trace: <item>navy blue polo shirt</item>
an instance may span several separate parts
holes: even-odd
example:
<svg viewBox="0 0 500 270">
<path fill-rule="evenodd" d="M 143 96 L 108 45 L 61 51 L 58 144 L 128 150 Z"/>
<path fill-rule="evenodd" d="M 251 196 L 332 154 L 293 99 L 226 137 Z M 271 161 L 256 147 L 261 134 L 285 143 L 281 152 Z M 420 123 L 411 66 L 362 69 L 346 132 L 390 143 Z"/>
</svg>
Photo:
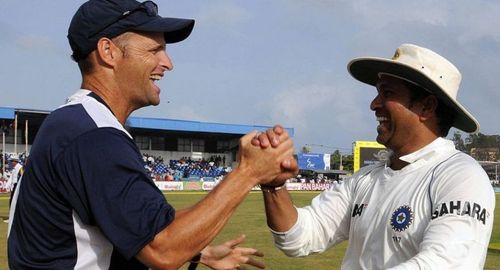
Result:
<svg viewBox="0 0 500 270">
<path fill-rule="evenodd" d="M 167 202 L 161 192 L 147 174 L 142 157 L 133 139 L 99 97 L 87 90 L 80 90 L 68 100 L 67 104 L 54 111 L 45 119 L 36 136 L 23 177 L 18 186 L 17 200 L 12 204 L 15 208 L 8 237 L 8 254 L 10 269 L 148 269 L 133 257 L 174 219 L 175 211 Z"/>
</svg>

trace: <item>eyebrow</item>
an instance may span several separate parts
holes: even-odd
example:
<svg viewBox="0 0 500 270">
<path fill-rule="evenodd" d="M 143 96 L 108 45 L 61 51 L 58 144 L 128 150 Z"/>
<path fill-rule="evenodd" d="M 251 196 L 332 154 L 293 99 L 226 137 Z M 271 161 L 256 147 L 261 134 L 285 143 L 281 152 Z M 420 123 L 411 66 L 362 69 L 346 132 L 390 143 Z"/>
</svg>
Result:
<svg viewBox="0 0 500 270">
<path fill-rule="evenodd" d="M 158 45 L 153 45 L 151 48 L 151 50 L 165 50 L 166 48 L 166 44 L 156 44 Z"/>
</svg>

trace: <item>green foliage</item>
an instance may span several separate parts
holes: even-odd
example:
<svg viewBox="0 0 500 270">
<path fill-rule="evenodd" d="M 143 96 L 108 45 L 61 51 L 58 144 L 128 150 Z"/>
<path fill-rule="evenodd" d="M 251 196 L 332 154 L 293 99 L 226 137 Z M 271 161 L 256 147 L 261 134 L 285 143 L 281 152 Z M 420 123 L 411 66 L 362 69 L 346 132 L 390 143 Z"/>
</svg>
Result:
<svg viewBox="0 0 500 270">
<path fill-rule="evenodd" d="M 465 139 L 467 151 L 469 152 L 474 148 L 500 148 L 500 136 L 498 135 L 487 135 L 480 133 L 476 133 L 478 134 L 469 134 L 469 136 Z"/>
<path fill-rule="evenodd" d="M 353 155 L 351 154 L 340 153 L 340 150 L 336 150 L 331 154 L 330 159 L 330 167 L 333 171 L 334 170 L 340 169 L 340 161 L 342 161 L 342 169 L 348 171 L 352 172 L 353 170 Z"/>
<path fill-rule="evenodd" d="M 495 149 L 500 152 L 500 135 L 487 135 L 480 133 L 469 134 L 464 140 L 463 135 L 460 131 L 455 131 L 451 139 L 454 143 L 456 148 L 459 150 L 470 154 L 472 149 Z"/>
<path fill-rule="evenodd" d="M 311 152 L 311 151 L 310 147 L 306 146 L 303 146 L 301 149 L 301 153 L 302 153 L 306 154 Z"/>
</svg>

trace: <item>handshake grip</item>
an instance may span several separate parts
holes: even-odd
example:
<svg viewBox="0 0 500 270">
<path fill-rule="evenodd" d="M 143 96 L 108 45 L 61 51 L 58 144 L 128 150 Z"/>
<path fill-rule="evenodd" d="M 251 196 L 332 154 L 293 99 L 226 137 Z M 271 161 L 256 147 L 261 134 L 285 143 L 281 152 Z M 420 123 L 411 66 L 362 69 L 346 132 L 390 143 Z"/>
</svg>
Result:
<svg viewBox="0 0 500 270">
<path fill-rule="evenodd" d="M 277 125 L 265 132 L 260 132 L 254 131 L 244 136 L 240 139 L 239 166 L 240 167 L 249 171 L 251 178 L 256 179 L 256 184 L 272 186 L 278 186 L 284 184 L 286 180 L 297 175 L 298 171 L 298 164 L 293 155 L 294 151 L 293 142 L 286 131 L 281 126 Z"/>
</svg>

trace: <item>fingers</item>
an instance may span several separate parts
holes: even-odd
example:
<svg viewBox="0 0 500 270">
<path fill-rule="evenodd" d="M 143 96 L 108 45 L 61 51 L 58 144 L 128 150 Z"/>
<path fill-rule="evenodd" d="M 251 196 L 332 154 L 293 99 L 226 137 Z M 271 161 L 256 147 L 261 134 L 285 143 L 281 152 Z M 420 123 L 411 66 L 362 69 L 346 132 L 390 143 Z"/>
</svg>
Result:
<svg viewBox="0 0 500 270">
<path fill-rule="evenodd" d="M 284 141 L 288 139 L 288 134 L 284 128 L 280 125 L 275 125 L 273 128 L 269 129 L 264 132 L 260 132 L 250 133 L 253 135 L 251 141 L 252 145 L 257 146 L 259 146 L 264 149 L 270 146 L 268 145 L 270 145 L 274 148 L 275 148 L 279 145 L 281 141 Z"/>
<path fill-rule="evenodd" d="M 248 256 L 248 260 L 244 263 L 248 265 L 250 265 L 256 267 L 260 269 L 264 269 L 265 268 L 265 264 L 263 262 L 253 259 L 255 258 L 249 257 Z"/>
<path fill-rule="evenodd" d="M 278 124 L 273 127 L 273 131 L 278 135 L 279 135 L 283 134 L 284 130 L 284 128 L 280 125 Z"/>
<path fill-rule="evenodd" d="M 271 140 L 273 140 L 267 135 L 267 131 L 266 133 L 259 133 L 259 135 L 257 137 L 258 141 L 259 140 L 261 148 L 266 148 L 271 144 L 270 141 Z"/>
<path fill-rule="evenodd" d="M 257 260 L 253 257 L 251 256 L 263 257 L 264 255 L 263 253 L 255 249 L 251 248 L 237 248 L 237 250 L 240 254 L 241 264 L 236 265 L 236 269 L 247 269 L 244 265 L 240 265 L 243 264 L 248 265 L 256 267 L 260 269 L 264 269 L 266 265 L 262 262 Z"/>
<path fill-rule="evenodd" d="M 224 243 L 224 245 L 226 245 L 232 248 L 234 248 L 238 245 L 242 243 L 243 243 L 246 238 L 246 235 L 243 234 L 238 237 L 238 238 L 230 240 Z"/>
<path fill-rule="evenodd" d="M 264 256 L 263 252 L 262 252 L 258 250 L 253 248 L 243 247 L 236 247 L 235 250 L 235 252 L 237 252 L 243 256 L 255 256 L 262 257 Z"/>
<path fill-rule="evenodd" d="M 242 137 L 240 141 L 240 150 L 238 155 L 239 165 L 243 168 L 248 167 L 253 169 L 249 171 L 253 174 L 255 180 L 257 180 L 256 184 L 264 184 L 272 181 L 278 177 L 280 181 L 286 180 L 286 176 L 292 177 L 296 167 L 296 162 L 293 158 L 294 149 L 293 142 L 284 128 L 278 125 L 271 129 L 261 132 L 254 131 Z"/>
</svg>

